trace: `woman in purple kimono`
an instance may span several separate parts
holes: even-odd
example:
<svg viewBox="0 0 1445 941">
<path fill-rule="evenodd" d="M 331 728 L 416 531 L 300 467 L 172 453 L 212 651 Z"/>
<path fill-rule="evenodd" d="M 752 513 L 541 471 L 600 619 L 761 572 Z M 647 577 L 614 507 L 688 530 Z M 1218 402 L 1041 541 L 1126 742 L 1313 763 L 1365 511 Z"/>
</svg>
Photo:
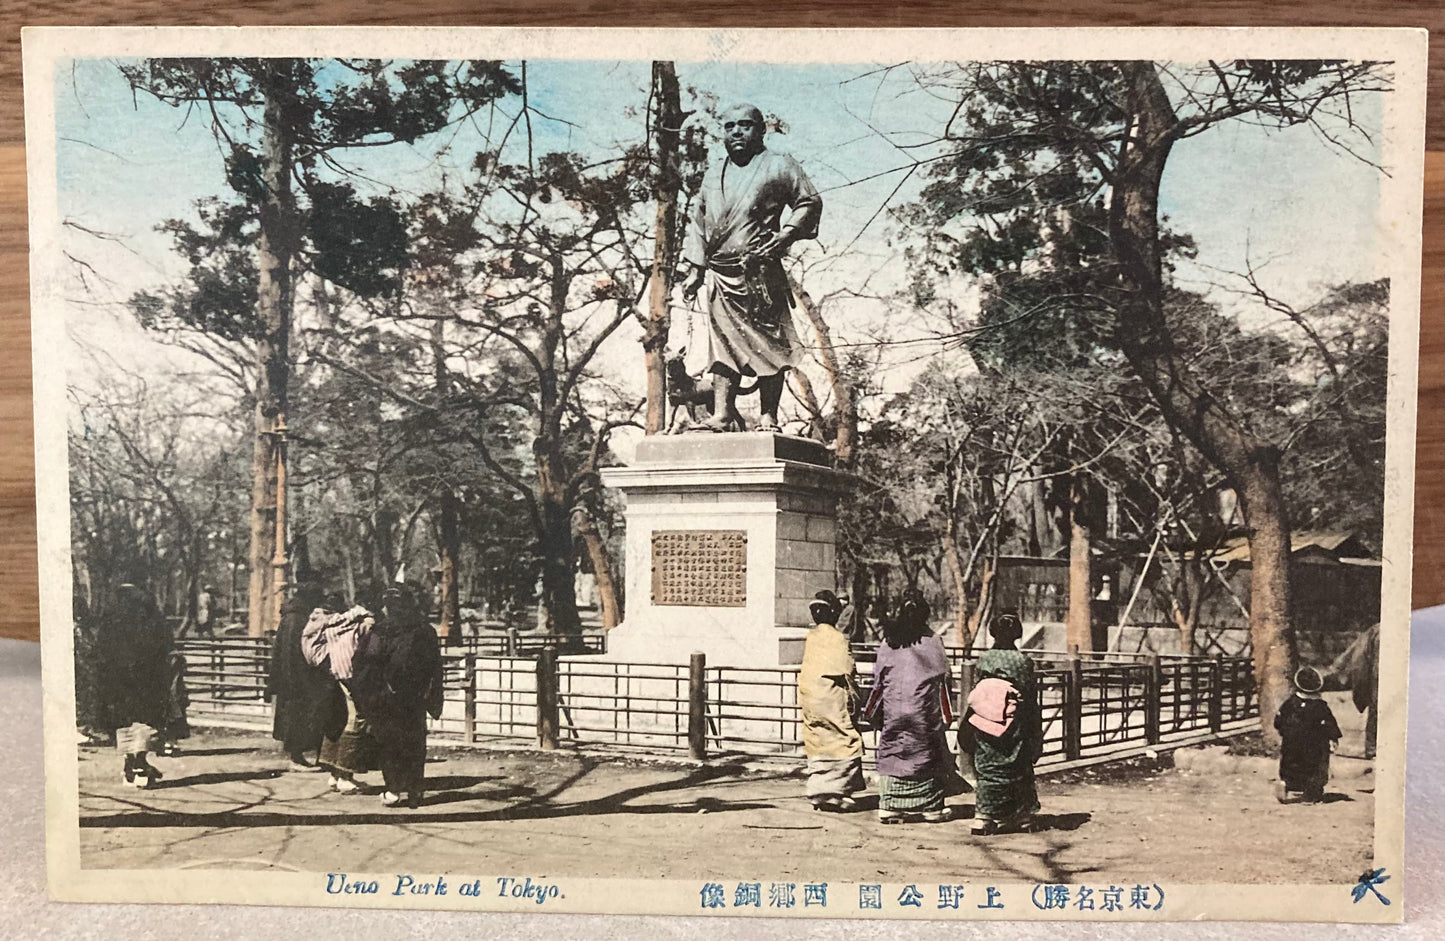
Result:
<svg viewBox="0 0 1445 941">
<path fill-rule="evenodd" d="M 953 759 L 947 745 L 946 729 L 953 719 L 949 687 L 949 666 L 942 642 L 928 627 L 929 608 L 922 600 L 906 600 L 897 620 L 886 625 L 874 670 L 874 687 L 863 712 L 876 724 L 882 721 L 876 759 L 879 782 L 879 820 L 888 825 L 916 817 L 931 823 L 949 821 L 953 815 L 945 805 L 946 789 L 954 774 Z"/>
</svg>

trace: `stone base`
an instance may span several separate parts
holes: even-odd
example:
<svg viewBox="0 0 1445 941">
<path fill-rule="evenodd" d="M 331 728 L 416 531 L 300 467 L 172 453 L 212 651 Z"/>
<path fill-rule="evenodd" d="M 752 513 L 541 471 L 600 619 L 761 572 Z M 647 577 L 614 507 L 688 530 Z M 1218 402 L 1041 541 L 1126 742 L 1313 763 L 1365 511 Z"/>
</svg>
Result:
<svg viewBox="0 0 1445 941">
<path fill-rule="evenodd" d="M 608 659 L 642 662 L 685 663 L 692 652 L 704 652 L 709 666 L 770 668 L 799 661 L 802 638 L 811 622 L 807 604 L 817 590 L 835 588 L 836 507 L 849 479 L 831 467 L 831 453 L 817 441 L 771 433 L 693 434 L 678 436 L 650 436 L 639 443 L 633 465 L 603 470 L 604 483 L 622 490 L 626 498 L 626 620 L 608 635 Z M 670 604 L 654 599 L 654 534 L 691 531 L 745 533 L 746 567 L 740 604 Z"/>
</svg>

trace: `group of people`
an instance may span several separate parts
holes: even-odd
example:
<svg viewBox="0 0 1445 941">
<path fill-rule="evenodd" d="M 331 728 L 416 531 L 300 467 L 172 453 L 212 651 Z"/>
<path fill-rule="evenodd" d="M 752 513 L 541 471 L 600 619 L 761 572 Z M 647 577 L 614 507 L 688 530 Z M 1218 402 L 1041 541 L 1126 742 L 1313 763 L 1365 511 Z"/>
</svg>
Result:
<svg viewBox="0 0 1445 941">
<path fill-rule="evenodd" d="M 978 835 L 1029 830 L 1040 807 L 1033 773 L 1044 740 L 1033 665 L 1016 647 L 1024 632 L 1018 615 L 1005 610 L 991 623 L 992 648 L 980 654 L 957 734 L 958 750 L 971 766 L 973 782 L 963 777 L 947 742 L 956 699 L 943 641 L 929 629 L 929 607 L 919 597 L 905 600 L 896 617 L 884 619 L 869 695 L 862 699 L 844 613 L 847 606 L 831 592 L 820 591 L 809 606 L 814 626 L 806 639 L 797 688 L 807 772 L 806 795 L 819 811 L 848 812 L 860 809 L 856 795 L 864 789 L 862 726 L 879 730 L 876 760 L 879 820 L 886 824 L 953 819 L 945 798 L 972 789 L 976 795 L 971 830 Z M 273 732 L 296 771 L 330 773 L 329 790 L 343 795 L 363 791 L 356 776 L 378 769 L 383 777 L 383 805 L 418 807 L 423 797 L 427 716 L 441 717 L 444 685 L 440 647 L 413 585 L 393 584 L 376 600 L 345 607 L 340 597 L 324 598 L 314 583 L 304 582 L 283 605 L 264 695 L 275 702 Z M 122 584 L 103 619 L 92 619 L 82 598 L 75 600 L 77 723 L 90 740 L 112 729 L 126 784 L 148 789 L 164 777 L 149 756 L 172 753 L 188 733 L 184 657 L 175 649 L 171 631 L 151 596 L 133 584 Z M 1326 677 L 1304 666 L 1295 674 L 1295 694 L 1281 706 L 1274 723 L 1282 738 L 1277 795 L 1282 802 L 1321 801 L 1340 729 L 1321 694 Z M 1356 700 L 1373 708 L 1373 698 L 1357 691 Z"/>
<path fill-rule="evenodd" d="M 123 758 L 122 773 L 125 784 L 148 789 L 165 776 L 151 761 L 152 754 L 174 755 L 180 741 L 190 736 L 187 716 L 188 697 L 185 680 L 186 659 L 175 649 L 169 624 L 151 596 L 132 582 L 118 585 L 103 617 L 94 617 L 84 597 L 77 591 L 73 602 L 77 727 L 81 742 L 102 743 L 112 739 Z"/>
<path fill-rule="evenodd" d="M 325 599 L 313 585 L 303 585 L 284 605 L 275 640 L 266 694 L 275 700 L 273 732 L 296 771 L 329 773 L 329 790 L 343 795 L 361 792 L 356 776 L 380 769 L 383 780 L 382 804 L 389 807 L 419 807 L 423 796 L 427 716 L 440 717 L 444 695 L 442 663 L 437 636 L 424 614 L 414 586 L 395 584 L 383 591 L 378 604 L 357 604 L 346 608 L 339 598 Z"/>
<path fill-rule="evenodd" d="M 329 771 L 331 791 L 346 794 L 362 791 L 355 776 L 380 769 L 384 781 L 383 804 L 418 807 L 423 795 L 427 716 L 440 717 L 444 692 L 441 657 L 437 637 L 419 605 L 417 586 L 396 584 L 382 592 L 377 603 L 345 607 L 339 598 L 326 599 L 308 580 L 283 604 L 265 689 L 266 700 L 275 700 L 273 731 L 296 771 Z M 114 742 L 122 757 L 123 782 L 136 788 L 153 788 L 164 776 L 151 757 L 178 754 L 180 741 L 190 736 L 185 657 L 177 650 L 172 630 L 152 596 L 134 582 L 119 585 L 100 616 L 94 616 L 80 592 L 74 599 L 74 622 L 77 731 L 82 743 Z"/>
<path fill-rule="evenodd" d="M 863 790 L 861 722 L 880 730 L 876 758 L 879 821 L 888 825 L 914 820 L 937 823 L 953 819 L 945 798 L 973 787 L 977 795 L 971 830 L 978 835 L 1029 829 L 1039 808 L 1033 770 L 1043 742 L 1031 662 L 1017 648 L 1023 626 L 1016 613 L 1002 612 L 992 624 L 993 648 L 980 656 L 958 735 L 961 750 L 972 758 L 976 782 L 971 786 L 960 773 L 948 745 L 948 729 L 954 718 L 951 672 L 943 643 L 929 628 L 929 607 L 919 598 L 905 600 L 896 618 L 885 620 L 869 696 L 862 706 L 848 637 L 838 626 L 845 607 L 832 592 L 822 591 L 809 605 L 814 625 L 807 637 L 797 685 L 807 763 L 807 795 L 818 811 L 847 812 L 860 808 L 855 795 Z"/>
<path fill-rule="evenodd" d="M 957 734 L 959 751 L 972 765 L 974 782 L 965 781 L 948 746 L 947 731 L 954 718 L 951 673 L 942 641 L 928 628 L 929 607 L 920 599 L 905 600 L 896 618 L 884 620 L 870 694 L 862 705 L 848 633 L 842 627 L 845 606 L 832 592 L 820 591 L 809 606 L 814 625 L 807 638 L 797 682 L 807 769 L 806 794 L 818 811 L 847 812 L 860 808 L 855 795 L 863 790 L 861 723 L 880 730 L 876 757 L 879 820 L 886 825 L 914 820 L 935 823 L 953 819 L 944 799 L 972 787 L 976 796 L 971 830 L 978 835 L 1029 830 L 1040 808 L 1033 770 L 1042 750 L 1043 729 L 1032 662 L 1016 648 L 1024 630 L 1017 614 L 1003 611 L 991 623 L 992 648 L 980 654 Z M 1326 676 L 1306 665 L 1294 674 L 1295 693 L 1282 704 L 1273 723 L 1282 738 L 1276 796 L 1282 803 L 1321 802 L 1329 776 L 1330 757 L 1341 738 L 1340 728 L 1322 695 Z M 1372 675 L 1357 683 L 1356 703 L 1363 710 L 1374 705 Z"/>
</svg>

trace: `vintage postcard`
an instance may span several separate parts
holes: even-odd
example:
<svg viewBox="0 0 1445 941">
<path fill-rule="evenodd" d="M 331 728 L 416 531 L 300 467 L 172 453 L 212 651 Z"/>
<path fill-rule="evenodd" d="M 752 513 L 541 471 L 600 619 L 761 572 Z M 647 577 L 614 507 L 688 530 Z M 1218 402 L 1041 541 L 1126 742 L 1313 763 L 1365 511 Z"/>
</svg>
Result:
<svg viewBox="0 0 1445 941">
<path fill-rule="evenodd" d="M 1426 36 L 1413 30 L 968 30 L 38 29 L 25 32 L 50 888 L 55 899 L 761 917 L 1396 922 L 1403 912 L 1403 793 Z"/>
</svg>

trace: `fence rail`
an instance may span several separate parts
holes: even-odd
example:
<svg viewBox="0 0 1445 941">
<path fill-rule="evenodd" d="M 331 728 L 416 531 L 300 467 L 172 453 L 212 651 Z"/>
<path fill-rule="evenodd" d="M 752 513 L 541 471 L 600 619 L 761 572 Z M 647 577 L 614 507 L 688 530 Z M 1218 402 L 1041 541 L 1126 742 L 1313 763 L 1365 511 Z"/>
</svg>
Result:
<svg viewBox="0 0 1445 941">
<path fill-rule="evenodd" d="M 480 655 L 534 658 L 546 649 L 559 650 L 564 648 L 571 653 L 604 654 L 606 649 L 606 634 L 599 632 L 586 632 L 565 641 L 553 635 L 541 634 L 531 634 L 514 629 L 503 630 L 499 629 L 468 633 L 451 638 L 445 649 L 473 653 Z"/>
<path fill-rule="evenodd" d="M 491 648 L 461 645 L 443 649 L 444 707 L 440 718 L 431 722 L 431 734 L 467 745 L 526 740 L 544 747 L 602 744 L 703 757 L 719 753 L 790 757 L 800 756 L 801 717 L 797 702 L 797 667 L 739 668 L 707 665 L 699 653 L 688 663 L 623 663 L 590 656 L 566 657 L 547 647 L 530 656 L 492 652 Z M 1258 714 L 1251 663 L 1245 658 L 1115 657 L 1096 659 L 1056 652 L 1034 652 L 1036 685 L 1043 730 L 1042 764 L 1102 755 L 1132 746 L 1161 744 L 1195 735 L 1236 730 Z M 269 729 L 272 708 L 263 697 L 271 653 L 268 641 L 246 639 L 184 640 L 192 723 Z M 960 658 L 954 662 L 952 682 L 960 704 L 973 684 L 975 660 Z M 871 662 L 859 662 L 859 684 L 865 697 L 871 686 Z M 876 752 L 877 730 L 864 727 L 865 756 Z"/>
</svg>

